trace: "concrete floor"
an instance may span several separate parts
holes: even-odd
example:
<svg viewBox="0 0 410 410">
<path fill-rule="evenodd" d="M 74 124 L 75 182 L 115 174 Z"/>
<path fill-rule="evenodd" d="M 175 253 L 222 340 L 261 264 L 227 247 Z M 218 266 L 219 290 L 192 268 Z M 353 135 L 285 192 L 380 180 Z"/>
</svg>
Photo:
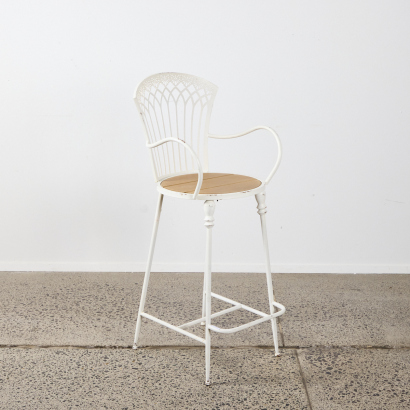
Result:
<svg viewBox="0 0 410 410">
<path fill-rule="evenodd" d="M 277 300 L 286 306 L 287 311 L 280 321 L 281 358 L 273 357 L 271 326 L 266 323 L 232 335 L 213 334 L 211 362 L 212 386 L 204 387 L 204 348 L 196 342 L 147 320 L 143 321 L 140 344 L 144 347 L 135 351 L 131 349 L 143 275 L 132 273 L 12 273 L 2 272 L 0 279 L 0 409 L 299 409 L 410 409 L 410 275 L 354 275 L 282 274 L 274 275 L 274 289 Z M 202 274 L 152 274 L 146 308 L 147 312 L 177 325 L 201 316 Z M 265 311 L 268 311 L 265 278 L 262 274 L 213 274 L 213 291 Z M 255 318 L 251 313 L 237 311 L 214 321 L 220 327 L 232 327 Z M 215 301 L 213 311 L 223 309 L 227 304 Z M 203 329 L 199 325 L 191 330 L 202 336 Z"/>
</svg>

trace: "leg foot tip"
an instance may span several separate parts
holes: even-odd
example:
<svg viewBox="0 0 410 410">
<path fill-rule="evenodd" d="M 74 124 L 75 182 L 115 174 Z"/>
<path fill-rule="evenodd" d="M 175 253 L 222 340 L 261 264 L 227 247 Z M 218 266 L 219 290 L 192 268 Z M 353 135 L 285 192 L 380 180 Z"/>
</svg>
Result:
<svg viewBox="0 0 410 410">
<path fill-rule="evenodd" d="M 132 347 L 132 349 L 136 350 L 137 348 L 138 350 L 138 347 L 135 343 Z"/>
<path fill-rule="evenodd" d="M 209 381 L 206 381 L 205 384 L 206 386 L 210 386 L 211 385 L 211 381 L 207 380 Z"/>
<path fill-rule="evenodd" d="M 280 357 L 281 355 L 282 354 L 278 352 L 276 353 L 275 354 L 276 357 Z"/>
</svg>

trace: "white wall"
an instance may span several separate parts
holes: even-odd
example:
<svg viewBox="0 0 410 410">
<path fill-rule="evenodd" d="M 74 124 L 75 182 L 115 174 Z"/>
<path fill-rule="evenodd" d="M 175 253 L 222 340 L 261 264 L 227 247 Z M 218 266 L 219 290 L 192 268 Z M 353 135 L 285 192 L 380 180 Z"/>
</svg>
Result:
<svg viewBox="0 0 410 410">
<path fill-rule="evenodd" d="M 277 129 L 284 147 L 283 163 L 268 189 L 268 225 L 273 269 L 280 272 L 410 272 L 410 23 L 410 4 L 407 0 L 383 1 L 214 1 L 137 1 L 43 0 L 39 2 L 10 0 L 2 2 L 0 17 L 0 270 L 144 270 L 156 200 L 156 194 L 141 127 L 132 98 L 135 86 L 145 77 L 156 72 L 177 71 L 200 75 L 220 86 L 211 121 L 211 133 L 234 133 L 262 123 Z M 218 202 L 214 232 L 214 271 L 263 271 L 263 258 L 255 198 L 241 200 Z M 205 239 L 202 203 L 166 198 L 153 270 L 202 271 Z M 263 132 L 239 140 L 210 142 L 211 169 L 265 175 L 270 169 L 274 142 Z"/>
</svg>

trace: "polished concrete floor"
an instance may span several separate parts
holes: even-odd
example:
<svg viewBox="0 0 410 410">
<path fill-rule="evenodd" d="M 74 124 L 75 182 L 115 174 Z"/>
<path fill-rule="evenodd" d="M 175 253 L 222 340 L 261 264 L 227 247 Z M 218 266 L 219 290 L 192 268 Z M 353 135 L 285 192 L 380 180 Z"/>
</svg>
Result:
<svg viewBox="0 0 410 410">
<path fill-rule="evenodd" d="M 281 357 L 274 357 L 270 323 L 265 323 L 232 335 L 212 334 L 211 372 L 212 386 L 204 386 L 204 348 L 197 342 L 147 320 L 143 321 L 139 350 L 131 350 L 143 276 L 139 273 L 4 273 L 0 275 L 0 409 L 296 409 L 410 409 L 410 275 L 364 275 L 276 274 L 273 279 L 275 298 L 288 309 L 279 322 Z M 145 311 L 176 325 L 198 318 L 201 312 L 202 274 L 153 273 Z M 213 277 L 213 291 L 261 310 L 268 311 L 265 277 L 261 274 L 215 273 Z M 255 319 L 252 313 L 237 311 L 214 320 L 219 327 L 231 327 Z M 229 306 L 215 300 L 213 312 Z M 203 328 L 196 326 L 191 330 L 198 335 L 203 335 Z"/>
</svg>

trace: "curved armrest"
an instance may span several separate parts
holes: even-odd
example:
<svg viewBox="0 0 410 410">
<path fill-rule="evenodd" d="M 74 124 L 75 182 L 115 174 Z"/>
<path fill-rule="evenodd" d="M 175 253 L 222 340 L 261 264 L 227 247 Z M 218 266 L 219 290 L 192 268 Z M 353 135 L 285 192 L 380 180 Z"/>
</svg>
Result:
<svg viewBox="0 0 410 410">
<path fill-rule="evenodd" d="M 175 138 L 166 138 L 151 144 L 146 144 L 147 148 L 151 149 L 159 146 L 165 143 L 171 142 L 175 142 L 180 144 L 186 149 L 187 149 L 195 160 L 197 164 L 198 174 L 198 182 L 195 190 L 193 195 L 193 199 L 196 199 L 199 193 L 203 180 L 203 172 L 201 164 L 199 159 L 196 154 L 189 145 L 185 141 Z"/>
<path fill-rule="evenodd" d="M 223 136 L 209 134 L 207 135 L 211 138 L 222 139 L 227 139 L 240 137 L 248 134 L 257 130 L 263 129 L 268 131 L 272 133 L 275 138 L 278 148 L 278 153 L 275 165 L 269 174 L 265 181 L 265 184 L 268 184 L 272 178 L 280 164 L 282 153 L 282 149 L 280 140 L 277 134 L 272 128 L 265 126 L 257 126 L 242 133 Z"/>
</svg>

